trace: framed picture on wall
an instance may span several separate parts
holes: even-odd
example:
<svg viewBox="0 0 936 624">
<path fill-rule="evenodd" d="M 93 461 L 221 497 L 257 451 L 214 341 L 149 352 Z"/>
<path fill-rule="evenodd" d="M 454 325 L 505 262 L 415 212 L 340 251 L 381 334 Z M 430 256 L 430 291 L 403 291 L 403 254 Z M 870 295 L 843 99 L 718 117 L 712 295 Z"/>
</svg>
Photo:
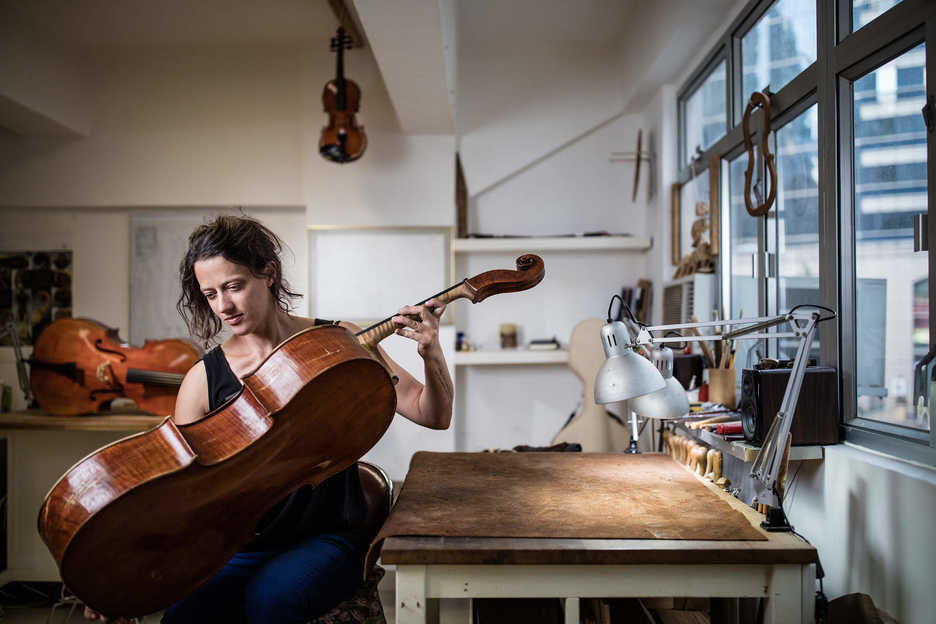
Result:
<svg viewBox="0 0 936 624">
<path fill-rule="evenodd" d="M 672 264 L 678 266 L 686 258 L 696 251 L 700 244 L 708 243 L 710 256 L 718 256 L 720 248 L 720 161 L 716 155 L 710 161 L 707 169 L 684 183 L 676 183 L 671 186 L 672 198 L 671 214 L 672 226 Z"/>
<path fill-rule="evenodd" d="M 72 252 L 69 248 L 37 251 L 0 251 L 0 326 L 12 321 L 16 325 L 19 342 L 26 345 L 32 345 L 44 328 L 55 319 L 72 317 Z M 9 346 L 13 344 L 10 336 L 3 336 L 0 340 L 0 346 Z"/>
<path fill-rule="evenodd" d="M 452 226 L 308 226 L 308 241 L 310 314 L 318 318 L 351 321 L 365 327 L 391 316 L 403 305 L 418 303 L 453 286 Z M 453 322 L 452 306 L 448 306 L 442 320 L 443 325 Z"/>
</svg>

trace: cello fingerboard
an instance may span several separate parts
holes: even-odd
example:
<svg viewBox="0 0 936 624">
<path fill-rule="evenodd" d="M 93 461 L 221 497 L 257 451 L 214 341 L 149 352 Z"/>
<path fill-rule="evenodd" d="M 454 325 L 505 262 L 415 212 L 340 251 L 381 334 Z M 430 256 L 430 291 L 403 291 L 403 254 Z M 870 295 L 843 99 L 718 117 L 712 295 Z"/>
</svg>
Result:
<svg viewBox="0 0 936 624">
<path fill-rule="evenodd" d="M 146 370 L 140 369 L 128 368 L 126 377 L 127 383 L 144 383 L 169 386 L 177 386 L 181 385 L 184 375 L 182 374 Z"/>
</svg>

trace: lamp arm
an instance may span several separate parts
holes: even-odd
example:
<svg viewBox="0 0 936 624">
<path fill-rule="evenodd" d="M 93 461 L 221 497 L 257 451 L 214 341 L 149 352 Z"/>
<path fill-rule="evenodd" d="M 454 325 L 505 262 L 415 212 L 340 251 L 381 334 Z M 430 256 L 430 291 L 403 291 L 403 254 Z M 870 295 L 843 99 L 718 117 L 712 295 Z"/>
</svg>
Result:
<svg viewBox="0 0 936 624">
<path fill-rule="evenodd" d="M 634 341 L 634 345 L 646 345 L 682 341 L 694 342 L 708 340 L 799 338 L 799 343 L 791 372 L 780 408 L 752 465 L 751 474 L 758 486 L 757 498 L 759 502 L 778 508 L 782 502 L 775 487 L 782 463 L 787 439 L 790 432 L 808 361 L 808 355 L 817 324 L 821 319 L 818 313 L 791 312 L 777 316 L 652 326 L 641 326 Z M 684 336 L 678 338 L 654 337 L 652 332 L 707 327 L 721 327 L 746 324 L 737 330 L 720 335 Z M 792 332 L 756 333 L 788 321 L 792 324 Z"/>
<path fill-rule="evenodd" d="M 697 322 L 652 326 L 641 326 L 634 341 L 638 345 L 683 341 L 691 341 L 741 339 L 745 340 L 756 339 L 790 337 L 799 337 L 800 331 L 794 324 L 794 331 L 790 333 L 752 334 L 756 332 L 788 322 L 801 321 L 807 321 L 811 318 L 809 314 L 797 313 L 787 313 L 778 316 L 735 319 L 720 321 Z M 688 329 L 696 329 L 706 327 L 720 327 L 745 324 L 748 325 L 729 333 L 718 335 L 683 336 L 679 338 L 658 338 L 653 336 L 653 332 L 662 331 Z"/>
<path fill-rule="evenodd" d="M 752 465 L 750 474 L 759 482 L 761 491 L 757 493 L 757 501 L 778 508 L 782 503 L 775 487 L 782 463 L 787 440 L 792 424 L 808 361 L 808 355 L 819 316 L 814 313 L 806 322 L 805 326 L 797 331 L 800 341 L 780 408 Z"/>
</svg>

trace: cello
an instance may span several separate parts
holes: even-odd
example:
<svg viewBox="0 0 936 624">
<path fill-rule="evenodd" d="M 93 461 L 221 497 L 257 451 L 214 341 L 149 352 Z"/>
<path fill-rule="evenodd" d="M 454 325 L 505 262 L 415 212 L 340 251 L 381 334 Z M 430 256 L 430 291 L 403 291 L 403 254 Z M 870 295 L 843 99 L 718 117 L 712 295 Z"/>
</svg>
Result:
<svg viewBox="0 0 936 624">
<path fill-rule="evenodd" d="M 285 340 L 246 378 L 239 393 L 198 421 L 178 426 L 169 418 L 149 431 L 124 438 L 102 448 L 73 466 L 51 489 L 39 510 L 38 530 L 58 565 L 63 582 L 76 597 L 102 615 L 131 616 L 156 612 L 181 599 L 217 573 L 250 537 L 265 510 L 303 484 L 315 485 L 353 464 L 383 436 L 396 410 L 396 395 L 391 375 L 377 350 L 377 344 L 396 330 L 390 317 L 355 334 L 336 324 L 306 328 Z M 516 270 L 492 270 L 467 279 L 433 297 L 445 304 L 464 297 L 475 304 L 494 294 L 527 290 L 542 281 L 545 272 L 542 259 L 529 253 L 517 259 Z"/>
<path fill-rule="evenodd" d="M 56 415 L 75 415 L 101 411 L 115 398 L 128 398 L 135 401 L 139 409 L 159 415 L 168 415 L 173 409 L 178 389 L 184 375 L 201 357 L 197 348 L 187 341 L 179 339 L 147 340 L 143 347 L 131 347 L 119 338 L 117 330 L 90 319 L 62 318 L 54 321 L 45 327 L 35 342 L 31 358 L 27 361 L 31 366 L 30 389 L 40 408 Z"/>
<path fill-rule="evenodd" d="M 367 140 L 362 127 L 357 125 L 355 115 L 359 110 L 361 95 L 360 87 L 353 81 L 344 77 L 343 66 L 343 50 L 351 48 L 352 42 L 350 37 L 346 35 L 344 29 L 339 26 L 336 36 L 331 39 L 331 51 L 337 53 L 335 79 L 327 82 L 323 90 L 322 97 L 324 109 L 329 115 L 328 125 L 322 129 L 319 146 L 320 153 L 325 159 L 342 164 L 355 161 L 363 155 L 367 145 Z"/>
</svg>

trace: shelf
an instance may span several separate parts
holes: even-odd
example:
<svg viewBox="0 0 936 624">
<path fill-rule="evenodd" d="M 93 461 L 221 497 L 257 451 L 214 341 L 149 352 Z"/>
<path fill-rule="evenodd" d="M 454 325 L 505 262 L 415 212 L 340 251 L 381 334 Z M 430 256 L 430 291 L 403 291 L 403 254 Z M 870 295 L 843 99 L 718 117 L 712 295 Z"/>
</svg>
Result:
<svg viewBox="0 0 936 624">
<path fill-rule="evenodd" d="M 745 441 L 729 441 L 716 434 L 703 429 L 693 430 L 680 423 L 676 425 L 677 431 L 683 435 L 697 439 L 715 449 L 731 455 L 745 462 L 753 462 L 761 448 Z M 790 446 L 790 461 L 816 460 L 824 458 L 823 446 Z"/>
<path fill-rule="evenodd" d="M 140 411 L 103 413 L 75 416 L 56 416 L 40 410 L 28 410 L 0 414 L 0 430 L 13 429 L 103 431 L 122 432 L 144 431 L 159 425 L 166 418 L 162 416 L 155 416 Z"/>
<path fill-rule="evenodd" d="M 453 240 L 453 250 L 457 253 L 480 252 L 525 252 L 548 251 L 642 251 L 649 250 L 652 245 L 652 238 L 635 236 L 595 236 L 591 237 L 577 236 L 576 237 L 508 238 L 469 238 Z"/>
<path fill-rule="evenodd" d="M 568 352 L 564 350 L 551 350 L 539 351 L 522 349 L 514 350 L 499 350 L 456 352 L 454 358 L 454 365 L 511 365 L 568 364 Z"/>
</svg>

